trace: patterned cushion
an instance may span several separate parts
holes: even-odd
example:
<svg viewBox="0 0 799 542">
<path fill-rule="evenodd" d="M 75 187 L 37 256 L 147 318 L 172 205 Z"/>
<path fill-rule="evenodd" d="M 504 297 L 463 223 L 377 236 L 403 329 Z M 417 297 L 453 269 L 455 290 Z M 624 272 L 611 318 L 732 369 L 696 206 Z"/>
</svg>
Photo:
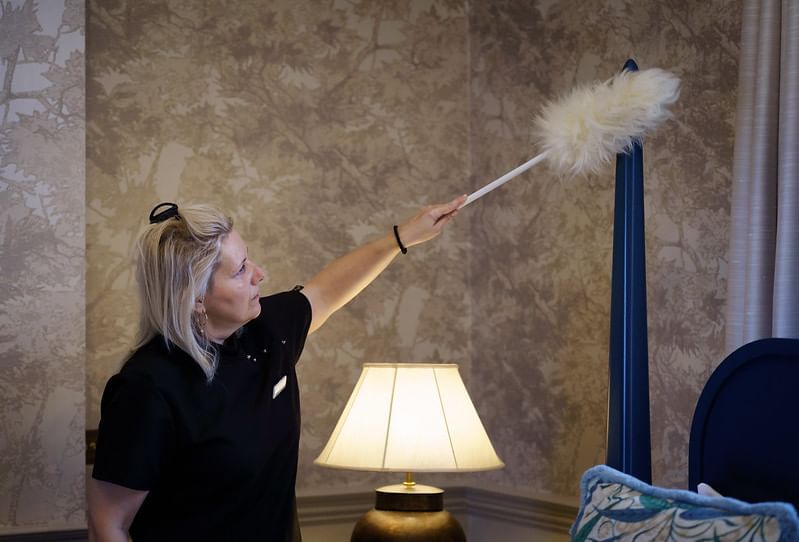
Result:
<svg viewBox="0 0 799 542">
<path fill-rule="evenodd" d="M 704 496 L 685 490 L 664 489 L 651 486 L 602 464 L 586 471 L 581 482 L 581 507 L 571 530 L 572 541 L 621 541 L 625 540 L 648 541 L 697 541 L 701 540 L 727 542 L 740 541 L 799 542 L 799 519 L 793 507 L 786 503 L 766 503 L 750 504 L 730 498 Z"/>
</svg>

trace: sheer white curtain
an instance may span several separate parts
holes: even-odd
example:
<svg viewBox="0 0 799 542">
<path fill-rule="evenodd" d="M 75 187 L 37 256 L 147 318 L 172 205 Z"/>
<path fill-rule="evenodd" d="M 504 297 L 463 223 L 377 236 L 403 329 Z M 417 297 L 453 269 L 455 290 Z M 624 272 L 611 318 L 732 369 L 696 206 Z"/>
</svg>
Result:
<svg viewBox="0 0 799 542">
<path fill-rule="evenodd" d="M 742 26 L 734 166 L 734 175 L 727 313 L 726 344 L 728 352 L 748 342 L 765 337 L 799 337 L 799 0 L 745 0 Z"/>
</svg>

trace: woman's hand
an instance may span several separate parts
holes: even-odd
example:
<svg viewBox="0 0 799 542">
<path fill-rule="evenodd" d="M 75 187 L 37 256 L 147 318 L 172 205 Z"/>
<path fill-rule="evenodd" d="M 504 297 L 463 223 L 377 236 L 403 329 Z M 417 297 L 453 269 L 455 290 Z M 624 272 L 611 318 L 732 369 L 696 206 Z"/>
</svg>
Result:
<svg viewBox="0 0 799 542">
<path fill-rule="evenodd" d="M 411 219 L 399 227 L 399 232 L 400 238 L 404 246 L 409 247 L 425 242 L 439 235 L 444 227 L 457 214 L 459 207 L 467 200 L 467 195 L 462 195 L 448 203 L 444 204 L 429 206 L 422 209 Z"/>
</svg>

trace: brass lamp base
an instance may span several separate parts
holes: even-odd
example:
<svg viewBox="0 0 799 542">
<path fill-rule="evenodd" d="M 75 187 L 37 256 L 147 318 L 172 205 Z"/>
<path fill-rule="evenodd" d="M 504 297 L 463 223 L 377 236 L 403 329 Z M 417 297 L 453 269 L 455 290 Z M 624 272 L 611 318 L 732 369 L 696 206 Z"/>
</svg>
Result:
<svg viewBox="0 0 799 542">
<path fill-rule="evenodd" d="M 363 515 L 356 524 L 350 542 L 376 542 L 380 541 L 405 542 L 467 542 L 463 529 L 452 514 L 443 509 L 443 490 L 432 486 L 400 484 L 376 489 L 376 507 Z"/>
</svg>

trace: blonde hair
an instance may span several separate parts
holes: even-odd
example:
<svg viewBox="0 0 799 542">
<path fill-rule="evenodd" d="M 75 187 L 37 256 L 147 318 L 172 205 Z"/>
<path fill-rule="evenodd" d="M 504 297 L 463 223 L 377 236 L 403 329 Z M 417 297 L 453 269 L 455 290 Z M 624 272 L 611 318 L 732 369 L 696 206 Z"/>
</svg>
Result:
<svg viewBox="0 0 799 542">
<path fill-rule="evenodd" d="M 135 259 L 140 307 L 139 328 L 135 348 L 141 347 L 159 333 L 163 336 L 168 347 L 174 344 L 189 354 L 204 372 L 209 383 L 213 378 L 218 362 L 217 352 L 205 335 L 205 315 L 199 316 L 195 309 L 196 300 L 203 298 L 212 285 L 212 275 L 220 263 L 222 243 L 233 227 L 232 220 L 210 205 L 190 205 L 179 207 L 178 216 L 148 226 L 140 235 L 137 242 Z"/>
</svg>

